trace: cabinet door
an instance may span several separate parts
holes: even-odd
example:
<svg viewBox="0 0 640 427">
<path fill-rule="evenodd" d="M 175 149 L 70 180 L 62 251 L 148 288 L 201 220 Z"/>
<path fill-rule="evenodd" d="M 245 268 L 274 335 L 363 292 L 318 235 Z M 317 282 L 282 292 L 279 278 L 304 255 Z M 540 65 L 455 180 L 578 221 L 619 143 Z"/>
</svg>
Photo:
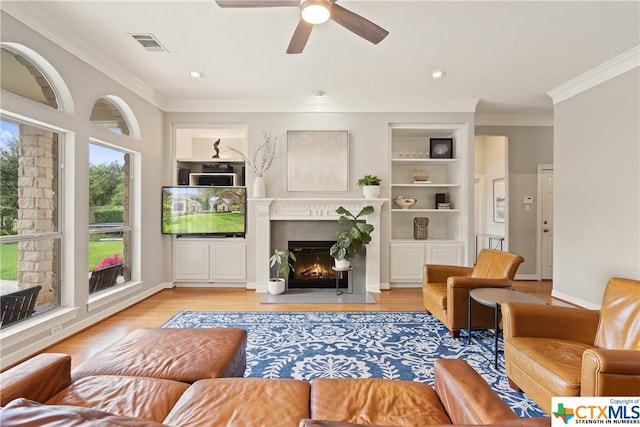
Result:
<svg viewBox="0 0 640 427">
<path fill-rule="evenodd" d="M 428 263 L 431 264 L 456 265 L 462 265 L 462 243 L 451 243 L 443 242 L 441 243 L 429 243 L 427 249 L 428 253 L 427 254 Z"/>
<path fill-rule="evenodd" d="M 219 244 L 213 243 L 211 247 L 211 281 L 242 281 L 246 280 L 246 244 Z"/>
<path fill-rule="evenodd" d="M 425 245 L 421 243 L 414 244 L 410 243 L 391 243 L 390 250 L 390 282 L 421 282 L 422 278 L 423 266 L 425 262 Z"/>
<path fill-rule="evenodd" d="M 205 281 L 209 280 L 210 271 L 209 266 L 209 244 L 205 242 L 179 241 L 175 241 L 173 245 L 174 271 L 174 280 L 182 281 L 185 280 L 192 280 Z"/>
</svg>

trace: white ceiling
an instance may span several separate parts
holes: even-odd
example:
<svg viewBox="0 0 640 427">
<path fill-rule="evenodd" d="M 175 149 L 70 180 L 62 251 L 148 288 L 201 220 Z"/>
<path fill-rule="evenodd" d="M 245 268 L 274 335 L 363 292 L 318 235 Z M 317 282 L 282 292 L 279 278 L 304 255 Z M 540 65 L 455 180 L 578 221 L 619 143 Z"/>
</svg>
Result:
<svg viewBox="0 0 640 427">
<path fill-rule="evenodd" d="M 332 21 L 315 27 L 302 55 L 286 55 L 285 51 L 299 18 L 298 8 L 221 9 L 212 1 L 3 1 L 0 7 L 166 111 L 473 111 L 474 106 L 480 115 L 550 117 L 554 108 L 547 92 L 640 44 L 640 1 L 547 1 L 390 1 L 340 0 L 340 4 L 385 28 L 391 34 L 378 45 L 373 45 Z M 169 53 L 148 52 L 132 39 L 130 33 L 153 33 Z M 435 69 L 446 70 L 445 78 L 435 81 L 428 76 Z M 204 79 L 193 79 L 187 74 L 194 69 L 205 74 Z M 328 95 L 319 99 L 312 96 L 315 90 L 324 90 Z"/>
</svg>

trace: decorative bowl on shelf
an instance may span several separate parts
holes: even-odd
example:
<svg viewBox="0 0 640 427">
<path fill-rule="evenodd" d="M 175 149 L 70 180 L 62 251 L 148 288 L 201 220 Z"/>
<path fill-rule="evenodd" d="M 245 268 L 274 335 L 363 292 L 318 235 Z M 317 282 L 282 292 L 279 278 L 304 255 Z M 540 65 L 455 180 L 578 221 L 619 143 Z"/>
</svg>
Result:
<svg viewBox="0 0 640 427">
<path fill-rule="evenodd" d="M 401 196 L 399 196 L 395 198 L 394 197 L 393 201 L 396 206 L 402 209 L 408 209 L 416 204 L 417 200 L 417 198 L 405 198 Z"/>
</svg>

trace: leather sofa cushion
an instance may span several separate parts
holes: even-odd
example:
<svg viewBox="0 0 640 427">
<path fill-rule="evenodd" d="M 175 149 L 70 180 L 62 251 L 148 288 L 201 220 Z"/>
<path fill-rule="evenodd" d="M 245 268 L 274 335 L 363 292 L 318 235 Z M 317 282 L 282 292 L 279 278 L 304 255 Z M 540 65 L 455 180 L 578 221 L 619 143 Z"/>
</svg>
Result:
<svg viewBox="0 0 640 427">
<path fill-rule="evenodd" d="M 423 383 L 380 379 L 314 379 L 311 383 L 311 418 L 343 421 L 352 423 L 386 425 L 411 425 L 450 424 L 451 422 L 435 392 L 429 385 Z"/>
<path fill-rule="evenodd" d="M 175 381 L 140 377 L 106 376 L 95 376 L 80 379 L 45 402 L 49 405 L 71 405 L 80 407 L 93 408 L 114 414 L 135 417 L 158 422 L 162 421 L 189 386 L 189 384 Z"/>
<path fill-rule="evenodd" d="M 522 337 L 511 337 L 505 345 L 510 345 L 512 359 L 511 363 L 519 365 L 522 370 L 529 373 L 533 381 L 539 384 L 545 384 L 545 388 L 555 396 L 579 396 L 580 392 L 582 357 L 584 351 L 594 347 L 583 343 L 567 340 L 544 338 Z"/>
<path fill-rule="evenodd" d="M 246 365 L 246 346 L 247 334 L 245 330 L 232 328 L 147 328 L 134 331 L 87 360 L 71 372 L 73 381 L 83 377 L 101 375 L 117 375 L 159 378 L 191 383 L 201 379 L 235 376 L 243 376 Z"/>
<path fill-rule="evenodd" d="M 426 297 L 431 301 L 432 305 L 438 307 L 443 310 L 447 311 L 447 283 L 430 283 L 424 286 L 428 291 L 423 294 L 425 299 Z"/>
<path fill-rule="evenodd" d="M 51 406 L 42 404 L 22 398 L 14 400 L 0 410 L 0 426 L 42 427 L 73 427 L 77 426 L 84 427 L 161 427 L 165 425 L 146 420 L 117 415 L 94 409 L 69 406 Z"/>
<path fill-rule="evenodd" d="M 310 418 L 309 407 L 310 386 L 307 381 L 287 379 L 243 378 L 221 378 L 223 379 L 202 380 L 195 383 L 185 392 L 163 422 L 173 426 L 206 427 L 242 426 L 261 427 L 296 427 L 301 419 Z"/>
</svg>

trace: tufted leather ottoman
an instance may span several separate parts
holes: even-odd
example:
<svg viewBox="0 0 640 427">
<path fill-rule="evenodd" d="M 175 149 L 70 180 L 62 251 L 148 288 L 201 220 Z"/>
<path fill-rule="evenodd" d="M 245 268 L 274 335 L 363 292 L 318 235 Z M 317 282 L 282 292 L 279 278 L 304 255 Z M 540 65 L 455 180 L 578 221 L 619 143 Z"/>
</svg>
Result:
<svg viewBox="0 0 640 427">
<path fill-rule="evenodd" d="M 242 377 L 246 366 L 246 351 L 247 333 L 244 329 L 226 328 L 149 328 L 134 331 L 79 365 L 72 373 L 73 381 L 89 376 L 102 375 L 115 375 L 157 378 L 192 383 L 201 379 L 228 377 Z"/>
</svg>

